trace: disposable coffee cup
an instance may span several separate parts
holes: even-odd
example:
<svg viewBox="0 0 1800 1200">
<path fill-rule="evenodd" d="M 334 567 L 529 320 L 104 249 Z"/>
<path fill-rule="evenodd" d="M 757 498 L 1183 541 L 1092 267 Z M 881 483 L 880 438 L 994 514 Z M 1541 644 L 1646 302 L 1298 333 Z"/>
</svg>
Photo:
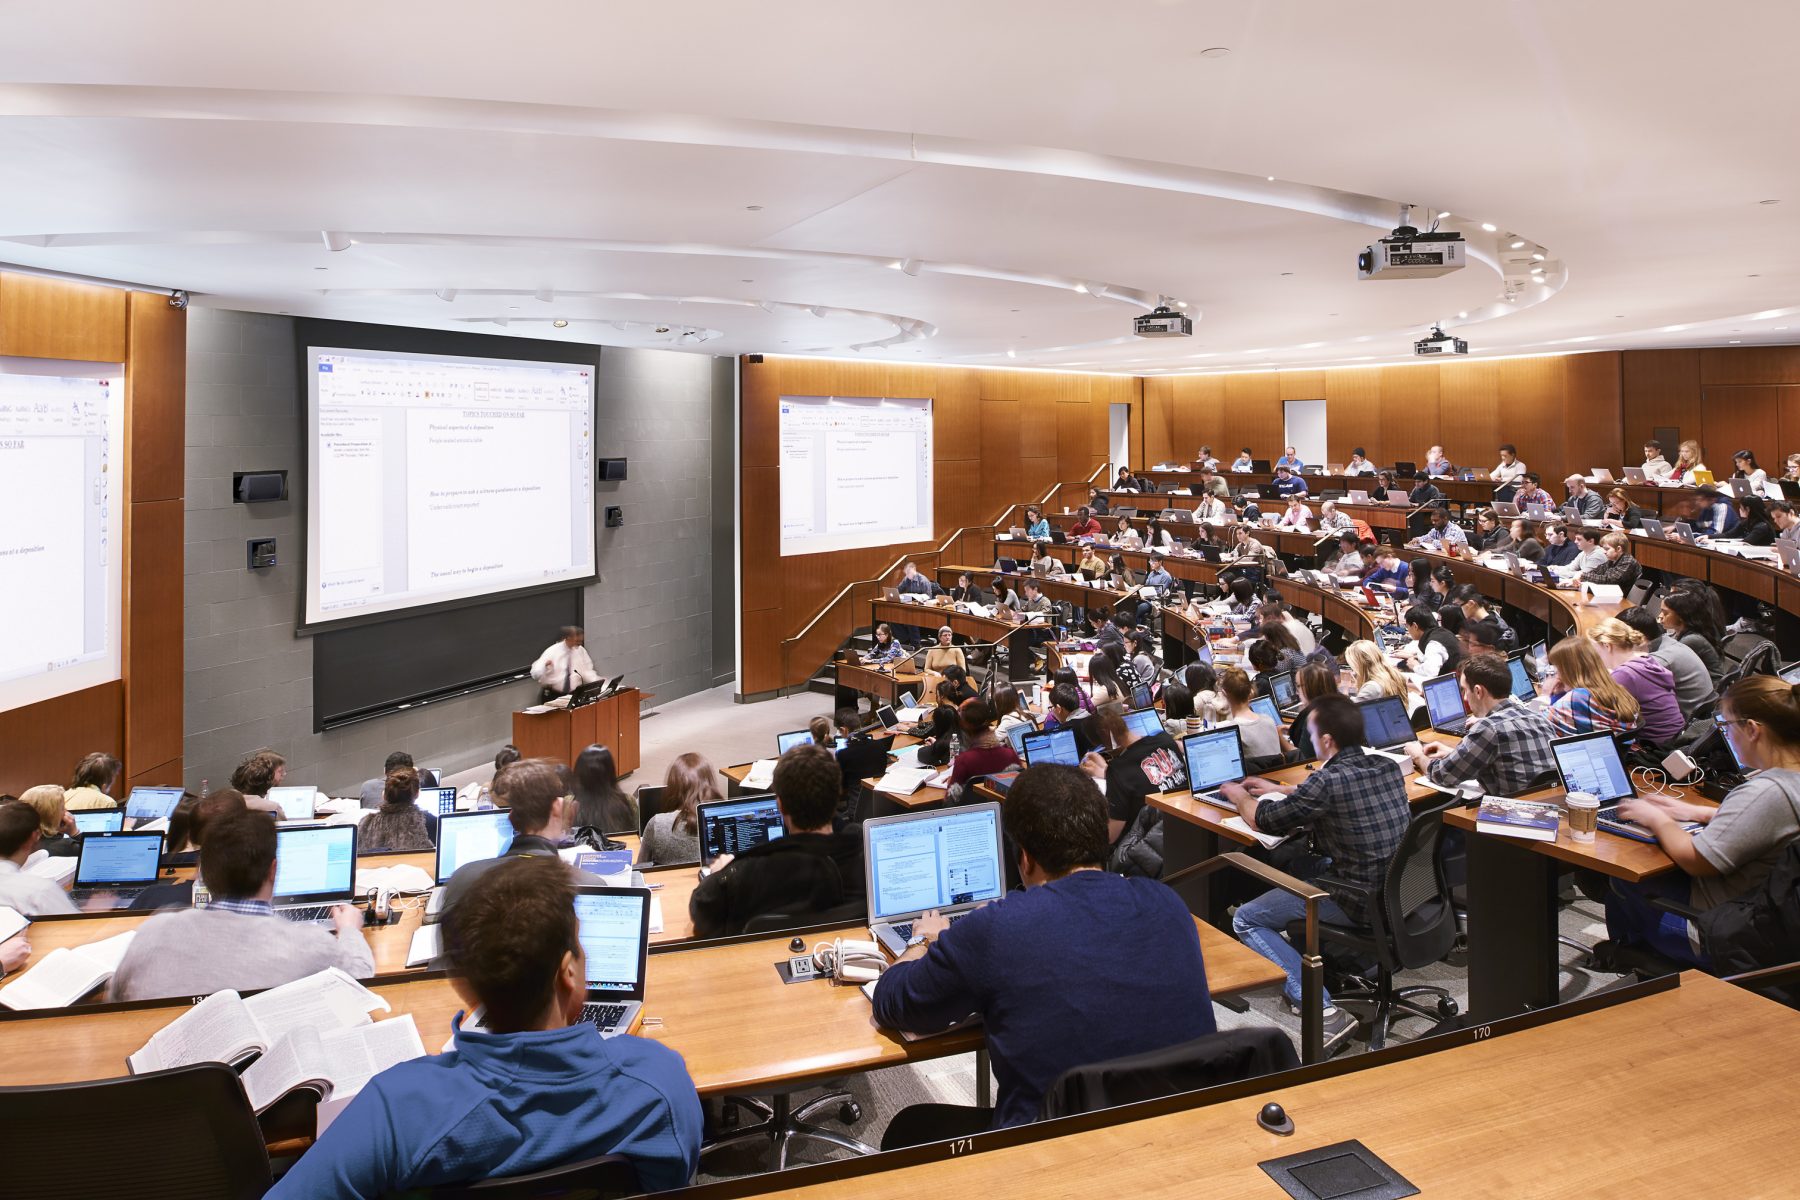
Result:
<svg viewBox="0 0 1800 1200">
<path fill-rule="evenodd" d="M 1577 842 L 1590 843 L 1596 840 L 1597 816 L 1600 805 L 1598 797 L 1590 793 L 1577 791 L 1568 793 L 1565 799 L 1571 837 Z"/>
</svg>

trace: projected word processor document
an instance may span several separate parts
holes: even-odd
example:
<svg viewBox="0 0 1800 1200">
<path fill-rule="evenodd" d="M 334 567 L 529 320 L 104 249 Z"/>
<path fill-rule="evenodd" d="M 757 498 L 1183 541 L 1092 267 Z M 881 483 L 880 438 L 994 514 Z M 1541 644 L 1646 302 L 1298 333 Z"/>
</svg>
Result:
<svg viewBox="0 0 1800 1200">
<path fill-rule="evenodd" d="M 306 620 L 310 624 L 539 585 L 586 580 L 594 575 L 593 368 L 589 365 L 316 348 L 308 351 L 310 459 Z"/>
<path fill-rule="evenodd" d="M 120 673 L 120 504 L 123 485 L 122 367 L 0 357 L 0 631 L 0 712 L 117 679 Z"/>
<path fill-rule="evenodd" d="M 779 432 L 781 523 L 780 553 L 784 556 L 929 540 L 933 535 L 932 400 L 782 396 L 779 401 Z"/>
</svg>

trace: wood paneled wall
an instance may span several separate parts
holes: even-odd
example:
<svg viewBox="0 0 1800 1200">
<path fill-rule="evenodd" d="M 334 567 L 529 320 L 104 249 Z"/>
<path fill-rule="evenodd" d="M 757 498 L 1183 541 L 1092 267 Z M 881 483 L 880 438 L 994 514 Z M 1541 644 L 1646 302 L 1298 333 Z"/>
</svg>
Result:
<svg viewBox="0 0 1800 1200">
<path fill-rule="evenodd" d="M 1502 441 L 1518 444 L 1521 457 L 1548 480 L 1600 465 L 1619 466 L 1621 363 L 1616 351 L 1594 354 L 1353 369 L 1309 369 L 1226 375 L 1149 378 L 1144 381 L 1145 461 L 1185 460 L 1206 443 L 1227 462 L 1246 444 L 1260 457 L 1277 458 L 1284 442 L 1284 401 L 1326 399 L 1328 456 L 1341 463 L 1357 445 L 1379 464 L 1406 459 L 1422 461 L 1431 444 L 1443 444 L 1454 463 L 1491 467 Z"/>
<path fill-rule="evenodd" d="M 184 563 L 185 311 L 171 308 L 165 296 L 0 272 L 0 355 L 125 364 L 125 453 L 117 458 L 124 470 L 121 680 L 0 714 L 0 791 L 15 793 L 40 782 L 66 783 L 77 758 L 90 751 L 109 751 L 125 761 L 124 783 L 181 781 L 183 648 L 182 597 Z"/>
<path fill-rule="evenodd" d="M 986 524 L 1010 505 L 1041 495 L 1054 484 L 1082 480 L 1107 459 L 1108 416 L 1111 403 L 1132 403 L 1134 428 L 1141 426 L 1142 382 L 1130 377 L 769 358 L 761 363 L 741 363 L 741 602 L 743 641 L 739 692 L 762 694 L 795 681 L 781 679 L 780 642 L 794 635 L 845 583 L 874 575 L 907 550 L 928 550 L 956 527 Z M 934 538 L 933 542 L 782 558 L 779 552 L 778 398 L 783 395 L 930 397 L 934 403 Z"/>
<path fill-rule="evenodd" d="M 1786 453 L 1800 452 L 1800 345 L 1635 351 L 1625 353 L 1623 403 L 1626 447 L 1635 462 L 1640 444 L 1657 427 L 1677 427 L 1682 437 L 1701 441 L 1708 466 L 1721 477 L 1731 470 L 1731 454 L 1747 447 L 1757 455 L 1760 465 L 1774 474 L 1780 473 Z M 1672 461 L 1676 448 L 1668 447 Z"/>
</svg>

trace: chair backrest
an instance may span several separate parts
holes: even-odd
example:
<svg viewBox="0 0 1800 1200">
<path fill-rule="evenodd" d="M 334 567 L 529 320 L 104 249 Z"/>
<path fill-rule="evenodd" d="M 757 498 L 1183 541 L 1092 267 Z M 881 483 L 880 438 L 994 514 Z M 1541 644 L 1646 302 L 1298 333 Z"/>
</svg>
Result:
<svg viewBox="0 0 1800 1200">
<path fill-rule="evenodd" d="M 1457 929 L 1450 888 L 1438 851 L 1443 833 L 1443 813 L 1458 802 L 1453 799 L 1421 811 L 1415 812 L 1388 867 L 1382 890 L 1382 908 L 1387 945 L 1383 951 L 1391 951 L 1396 965 L 1402 968 L 1421 968 L 1443 957 L 1454 945 Z"/>
<path fill-rule="evenodd" d="M 1300 1063 L 1288 1035 L 1278 1027 L 1261 1026 L 1217 1032 L 1176 1046 L 1074 1068 L 1063 1073 L 1046 1089 L 1039 1115 L 1045 1119 L 1084 1113 L 1231 1083 L 1297 1067 Z"/>
<path fill-rule="evenodd" d="M 1778 674 L 1781 663 L 1779 652 L 1774 643 L 1759 633 L 1746 631 L 1729 635 L 1720 646 L 1720 653 L 1728 665 L 1728 674 L 1721 682 L 1720 690 L 1754 673 Z"/>
<path fill-rule="evenodd" d="M 668 789 L 662 785 L 643 785 L 636 788 L 635 796 L 638 807 L 640 820 L 640 835 L 648 826 L 652 818 L 662 811 Z"/>
<path fill-rule="evenodd" d="M 109 1195 L 145 1200 L 256 1200 L 273 1183 L 264 1137 L 236 1073 L 222 1064 L 209 1063 L 102 1081 L 34 1087 L 0 1087 L 0 1125 L 12 1150 L 0 1171 L 4 1194 L 41 1200 L 84 1200 Z M 69 1152 L 71 1133 L 80 1129 L 130 1131 L 126 1137 L 102 1136 L 78 1152 Z M 50 1146 L 63 1146 L 63 1152 L 41 1152 Z"/>
<path fill-rule="evenodd" d="M 771 913 L 758 914 L 745 923 L 745 934 L 776 932 L 809 926 L 834 924 L 859 920 L 867 915 L 866 898 L 858 897 L 821 910 Z"/>
<path fill-rule="evenodd" d="M 611 1200 L 640 1194 L 642 1190 L 634 1164 L 624 1156 L 613 1154 L 526 1175 L 491 1179 L 471 1184 L 446 1186 L 404 1193 L 408 1197 L 424 1196 L 434 1200 L 592 1200 Z"/>
</svg>

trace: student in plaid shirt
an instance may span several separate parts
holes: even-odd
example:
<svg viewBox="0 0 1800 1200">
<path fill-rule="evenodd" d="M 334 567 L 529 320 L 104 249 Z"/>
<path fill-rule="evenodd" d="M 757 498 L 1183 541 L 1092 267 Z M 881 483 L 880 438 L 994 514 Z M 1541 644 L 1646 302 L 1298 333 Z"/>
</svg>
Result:
<svg viewBox="0 0 1800 1200">
<path fill-rule="evenodd" d="M 1306 829 L 1324 857 L 1315 873 L 1335 876 L 1368 889 L 1377 897 L 1389 863 L 1408 826 L 1410 814 L 1404 774 L 1394 761 L 1364 753 L 1364 718 L 1359 706 L 1335 692 L 1313 702 L 1307 724 L 1322 765 L 1284 796 L 1271 797 L 1277 786 L 1259 777 L 1222 785 L 1220 791 L 1252 829 L 1278 835 Z M 1300 955 L 1281 932 L 1304 916 L 1304 903 L 1287 892 L 1272 890 L 1238 908 L 1233 918 L 1234 933 L 1245 943 L 1283 968 L 1287 975 L 1284 993 L 1290 1013 L 1300 1011 Z M 1319 904 L 1320 919 L 1336 923 L 1361 923 L 1367 919 L 1365 896 L 1345 889 Z M 1328 1051 L 1355 1029 L 1354 1019 L 1334 1006 L 1326 994 L 1323 1026 Z"/>
<path fill-rule="evenodd" d="M 1454 747 L 1437 742 L 1409 746 L 1408 752 L 1419 772 L 1437 784 L 1451 785 L 1475 779 L 1489 795 L 1518 796 L 1530 790 L 1538 777 L 1555 767 L 1550 745 L 1553 733 L 1549 720 L 1511 695 L 1511 674 L 1506 659 L 1495 653 L 1480 653 L 1466 660 L 1459 671 L 1463 701 L 1472 720 L 1460 743 Z"/>
</svg>

